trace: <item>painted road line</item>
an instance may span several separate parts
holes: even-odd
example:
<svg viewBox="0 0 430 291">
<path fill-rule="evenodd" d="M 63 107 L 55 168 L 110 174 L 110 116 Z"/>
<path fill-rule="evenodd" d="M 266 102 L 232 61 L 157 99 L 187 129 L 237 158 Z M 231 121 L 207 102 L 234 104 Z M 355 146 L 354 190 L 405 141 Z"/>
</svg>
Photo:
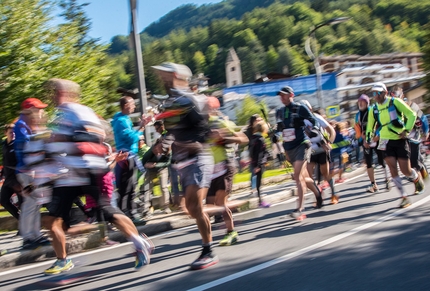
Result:
<svg viewBox="0 0 430 291">
<path fill-rule="evenodd" d="M 223 284 L 237 279 L 268 268 L 308 253 L 315 250 L 331 244 L 370 228 L 380 224 L 424 204 L 430 200 L 430 196 L 428 196 L 414 203 L 410 206 L 406 208 L 400 209 L 392 213 L 365 224 L 343 233 L 310 246 L 269 261 L 228 276 L 196 287 L 188 290 L 191 291 L 197 291 L 206 290 Z"/>
</svg>

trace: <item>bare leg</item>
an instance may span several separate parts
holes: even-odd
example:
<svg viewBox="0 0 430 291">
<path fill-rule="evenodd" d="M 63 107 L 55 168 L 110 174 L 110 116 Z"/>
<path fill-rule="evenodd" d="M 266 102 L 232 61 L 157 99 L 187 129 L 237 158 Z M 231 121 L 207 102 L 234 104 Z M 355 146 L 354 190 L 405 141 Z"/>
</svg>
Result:
<svg viewBox="0 0 430 291">
<path fill-rule="evenodd" d="M 58 259 L 65 259 L 67 255 L 66 250 L 66 241 L 65 234 L 63 228 L 63 220 L 60 218 L 49 216 L 47 219 L 47 224 L 50 231 L 50 233 L 52 240 L 52 245 Z"/>
<path fill-rule="evenodd" d="M 190 215 L 195 219 L 200 233 L 202 237 L 203 244 L 208 244 L 212 242 L 212 238 L 210 220 L 207 214 L 203 212 L 203 204 L 202 202 L 207 193 L 208 188 L 201 188 L 197 185 L 191 185 L 186 187 L 185 192 L 185 199 L 186 207 Z"/>
</svg>

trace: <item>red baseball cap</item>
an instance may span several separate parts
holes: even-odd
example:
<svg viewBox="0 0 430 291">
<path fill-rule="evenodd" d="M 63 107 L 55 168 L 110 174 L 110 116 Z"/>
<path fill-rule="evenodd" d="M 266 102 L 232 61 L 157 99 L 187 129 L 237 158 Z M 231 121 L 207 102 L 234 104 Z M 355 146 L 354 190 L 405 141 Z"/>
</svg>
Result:
<svg viewBox="0 0 430 291">
<path fill-rule="evenodd" d="M 36 98 L 28 98 L 22 102 L 21 106 L 22 110 L 30 109 L 30 108 L 34 107 L 38 109 L 43 109 L 47 107 L 49 105 L 44 103 L 43 102 Z"/>
</svg>

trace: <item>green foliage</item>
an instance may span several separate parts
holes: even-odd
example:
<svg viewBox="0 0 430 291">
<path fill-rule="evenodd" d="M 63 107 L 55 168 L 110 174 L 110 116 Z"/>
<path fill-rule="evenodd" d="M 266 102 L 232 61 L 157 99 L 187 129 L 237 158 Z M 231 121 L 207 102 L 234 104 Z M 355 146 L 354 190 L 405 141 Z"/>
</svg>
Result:
<svg viewBox="0 0 430 291">
<path fill-rule="evenodd" d="M 261 109 L 263 109 L 267 116 L 268 109 L 266 104 L 264 103 L 266 102 L 257 102 L 257 100 L 250 96 L 246 96 L 243 101 L 242 104 L 241 108 L 236 109 L 236 114 L 237 118 L 236 123 L 238 125 L 246 125 L 253 114 L 260 114 L 261 116 Z"/>
<path fill-rule="evenodd" d="M 430 24 L 425 25 L 425 39 L 426 41 L 423 49 L 424 57 L 423 56 L 424 62 L 425 71 L 427 74 L 424 80 L 426 88 L 430 91 Z M 430 104 L 430 94 L 426 94 L 426 102 Z"/>
<path fill-rule="evenodd" d="M 313 64 L 304 51 L 304 44 L 312 27 L 334 17 L 349 16 L 353 19 L 338 25 L 321 27 L 316 33 L 316 53 L 325 55 L 358 54 L 363 55 L 396 52 L 419 52 L 425 43 L 425 34 L 422 23 L 428 23 L 427 16 L 423 16 L 421 11 L 430 11 L 430 0 L 411 3 L 405 0 L 334 0 L 304 1 L 280 0 L 274 1 L 225 0 L 220 3 L 198 7 L 194 5 L 185 5 L 171 12 L 143 32 L 149 40 L 153 35 L 160 37 L 144 45 L 144 64 L 146 68 L 167 61 L 183 63 L 189 66 L 195 74 L 202 72 L 209 77 L 209 84 L 225 83 L 225 63 L 228 50 L 233 47 L 240 58 L 244 82 L 253 82 L 257 76 L 276 71 L 282 73 L 286 67 L 291 75 L 306 75 L 314 71 Z M 147 87 L 154 92 L 162 93 L 164 90 L 150 68 L 145 71 Z M 110 48 L 114 51 L 121 51 L 125 46 L 125 39 L 115 37 Z M 384 9 L 389 9 L 390 13 L 383 13 Z M 390 3 L 397 9 L 391 8 Z M 126 64 L 129 68 L 134 65 Z"/>
<path fill-rule="evenodd" d="M 21 102 L 27 97 L 37 97 L 46 102 L 50 101 L 45 92 L 44 83 L 49 79 L 54 77 L 73 80 L 80 84 L 82 89 L 82 103 L 90 106 L 103 116 L 106 112 L 106 104 L 117 98 L 114 94 L 119 80 L 125 76 L 115 78 L 113 69 L 115 65 L 119 66 L 118 62 L 108 57 L 105 46 L 99 45 L 95 39 L 91 39 L 88 35 L 90 23 L 83 12 L 84 4 L 78 5 L 76 0 L 60 1 L 60 6 L 65 22 L 55 27 L 51 27 L 50 18 L 55 2 L 47 0 L 2 0 L 0 7 L 0 73 L 2 77 L 0 81 L 0 98 L 3 104 L 0 119 L 0 125 L 9 122 L 18 116 Z M 124 64 L 120 64 L 123 69 Z"/>
</svg>

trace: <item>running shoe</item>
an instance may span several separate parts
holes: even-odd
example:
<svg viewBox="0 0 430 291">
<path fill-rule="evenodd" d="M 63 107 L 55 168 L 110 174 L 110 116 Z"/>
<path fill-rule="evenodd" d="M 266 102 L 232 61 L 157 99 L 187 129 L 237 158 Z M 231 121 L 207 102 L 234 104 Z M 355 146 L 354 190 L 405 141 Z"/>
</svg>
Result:
<svg viewBox="0 0 430 291">
<path fill-rule="evenodd" d="M 372 184 L 367 188 L 366 192 L 371 193 L 375 193 L 379 192 L 379 190 L 376 184 Z"/>
<path fill-rule="evenodd" d="M 386 190 L 389 190 L 387 191 L 391 190 L 391 186 L 390 179 L 386 179 L 385 183 L 386 185 Z"/>
<path fill-rule="evenodd" d="M 399 208 L 405 208 L 411 205 L 411 204 L 408 198 L 407 197 L 403 197 L 399 206 Z"/>
<path fill-rule="evenodd" d="M 144 266 L 149 264 L 150 262 L 150 256 L 147 248 L 145 247 L 141 250 L 136 250 L 136 257 L 135 266 L 135 270 L 139 270 L 143 268 Z"/>
<path fill-rule="evenodd" d="M 262 208 L 269 208 L 271 205 L 268 203 L 263 201 L 259 203 L 259 207 Z"/>
<path fill-rule="evenodd" d="M 43 236 L 41 236 L 35 240 L 35 243 L 39 245 L 40 246 L 44 246 L 51 245 L 51 243 L 48 238 L 42 235 Z"/>
<path fill-rule="evenodd" d="M 149 253 L 150 254 L 154 253 L 155 247 L 153 243 L 146 235 L 147 234 L 141 233 L 140 236 L 142 238 L 143 242 Z"/>
<path fill-rule="evenodd" d="M 306 215 L 301 211 L 297 209 L 295 210 L 289 215 L 293 218 L 299 221 L 301 221 L 305 219 L 306 217 Z"/>
<path fill-rule="evenodd" d="M 334 205 L 339 203 L 339 196 L 336 195 L 332 195 L 331 200 L 331 204 Z"/>
<path fill-rule="evenodd" d="M 238 240 L 238 236 L 239 238 L 237 231 L 231 231 L 226 234 L 222 240 L 220 240 L 219 245 L 222 246 L 229 246 L 235 244 Z"/>
<path fill-rule="evenodd" d="M 323 190 L 324 190 L 330 187 L 330 186 L 328 182 L 324 180 L 324 182 L 322 182 L 321 186 Z"/>
<path fill-rule="evenodd" d="M 168 207 L 166 207 L 163 211 L 162 209 L 162 214 L 171 214 L 172 212 L 172 210 Z"/>
<path fill-rule="evenodd" d="M 190 269 L 193 270 L 205 269 L 206 268 L 216 264 L 219 261 L 217 256 L 211 251 L 211 252 L 204 254 L 203 253 L 190 265 Z"/>
<path fill-rule="evenodd" d="M 38 248 L 39 246 L 35 241 L 27 239 L 24 239 L 23 242 L 22 249 L 26 250 L 30 250 Z"/>
<path fill-rule="evenodd" d="M 74 266 L 74 265 L 71 259 L 67 259 L 67 258 L 63 260 L 57 259 L 52 266 L 44 271 L 45 274 L 48 275 L 53 275 L 58 274 L 71 270 Z"/>
<path fill-rule="evenodd" d="M 424 193 L 424 190 L 425 188 L 423 180 L 419 177 L 414 181 L 415 189 L 415 194 L 418 195 Z"/>
</svg>

